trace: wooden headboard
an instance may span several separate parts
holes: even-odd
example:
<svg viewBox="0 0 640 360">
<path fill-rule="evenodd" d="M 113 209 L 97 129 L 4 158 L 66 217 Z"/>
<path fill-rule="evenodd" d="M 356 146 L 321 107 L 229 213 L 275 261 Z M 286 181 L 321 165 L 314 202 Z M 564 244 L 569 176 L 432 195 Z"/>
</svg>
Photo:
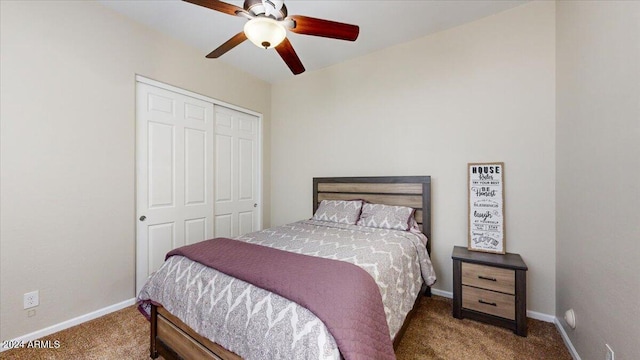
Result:
<svg viewBox="0 0 640 360">
<path fill-rule="evenodd" d="M 429 240 L 427 247 L 430 253 L 431 243 L 431 181 L 430 176 L 402 176 L 398 177 L 339 177 L 313 178 L 313 214 L 317 210 L 319 203 L 323 200 L 343 200 L 362 199 L 372 203 L 411 207 L 416 209 L 415 217 L 423 232 Z"/>
</svg>

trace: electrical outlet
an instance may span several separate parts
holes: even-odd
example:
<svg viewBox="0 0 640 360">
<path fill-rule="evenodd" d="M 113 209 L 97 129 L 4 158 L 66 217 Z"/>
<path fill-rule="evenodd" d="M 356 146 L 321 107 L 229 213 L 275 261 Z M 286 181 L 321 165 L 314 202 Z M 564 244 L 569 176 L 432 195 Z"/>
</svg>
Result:
<svg viewBox="0 0 640 360">
<path fill-rule="evenodd" d="M 605 344 L 607 349 L 606 360 L 615 360 L 615 357 L 614 352 L 611 347 L 607 344 Z"/>
<path fill-rule="evenodd" d="M 26 293 L 24 294 L 23 301 L 24 309 L 29 309 L 35 307 L 39 305 L 39 291 L 37 290 L 32 292 Z"/>
</svg>

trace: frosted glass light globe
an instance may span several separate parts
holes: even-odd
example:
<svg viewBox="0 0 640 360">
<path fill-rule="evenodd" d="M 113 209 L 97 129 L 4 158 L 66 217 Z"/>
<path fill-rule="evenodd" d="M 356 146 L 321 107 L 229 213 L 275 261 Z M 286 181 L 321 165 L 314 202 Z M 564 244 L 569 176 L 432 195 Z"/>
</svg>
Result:
<svg viewBox="0 0 640 360">
<path fill-rule="evenodd" d="M 244 25 L 244 32 L 248 39 L 257 46 L 265 49 L 272 48 L 280 44 L 286 38 L 286 30 L 279 22 L 271 18 L 263 17 L 257 17 L 250 20 Z"/>
</svg>

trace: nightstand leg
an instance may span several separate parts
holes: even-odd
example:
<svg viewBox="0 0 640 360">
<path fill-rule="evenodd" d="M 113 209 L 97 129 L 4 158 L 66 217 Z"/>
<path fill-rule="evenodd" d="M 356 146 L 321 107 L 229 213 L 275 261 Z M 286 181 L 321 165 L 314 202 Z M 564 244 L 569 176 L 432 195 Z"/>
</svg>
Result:
<svg viewBox="0 0 640 360">
<path fill-rule="evenodd" d="M 526 297 L 526 271 L 517 270 L 516 274 L 516 329 L 515 334 L 525 337 L 527 336 Z"/>
<path fill-rule="evenodd" d="M 461 293 L 462 289 L 461 272 L 461 261 L 455 260 L 453 262 L 453 317 L 456 318 L 461 319 L 462 299 Z"/>
</svg>

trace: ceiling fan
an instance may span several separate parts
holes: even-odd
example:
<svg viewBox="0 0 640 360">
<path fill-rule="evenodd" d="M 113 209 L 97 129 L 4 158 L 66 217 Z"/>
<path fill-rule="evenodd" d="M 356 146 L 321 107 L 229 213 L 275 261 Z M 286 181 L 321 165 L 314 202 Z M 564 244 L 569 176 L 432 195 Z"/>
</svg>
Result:
<svg viewBox="0 0 640 360">
<path fill-rule="evenodd" d="M 295 75 L 302 73 L 305 69 L 298 56 L 286 36 L 286 30 L 299 34 L 316 36 L 351 41 L 355 41 L 359 34 L 359 26 L 299 15 L 288 16 L 287 10 L 283 0 L 245 0 L 242 8 L 219 0 L 184 0 L 184 1 L 227 14 L 246 18 L 250 20 L 245 24 L 244 29 L 206 56 L 208 58 L 217 58 L 248 39 L 257 46 L 267 49 L 274 47 L 280 56 Z"/>
</svg>

